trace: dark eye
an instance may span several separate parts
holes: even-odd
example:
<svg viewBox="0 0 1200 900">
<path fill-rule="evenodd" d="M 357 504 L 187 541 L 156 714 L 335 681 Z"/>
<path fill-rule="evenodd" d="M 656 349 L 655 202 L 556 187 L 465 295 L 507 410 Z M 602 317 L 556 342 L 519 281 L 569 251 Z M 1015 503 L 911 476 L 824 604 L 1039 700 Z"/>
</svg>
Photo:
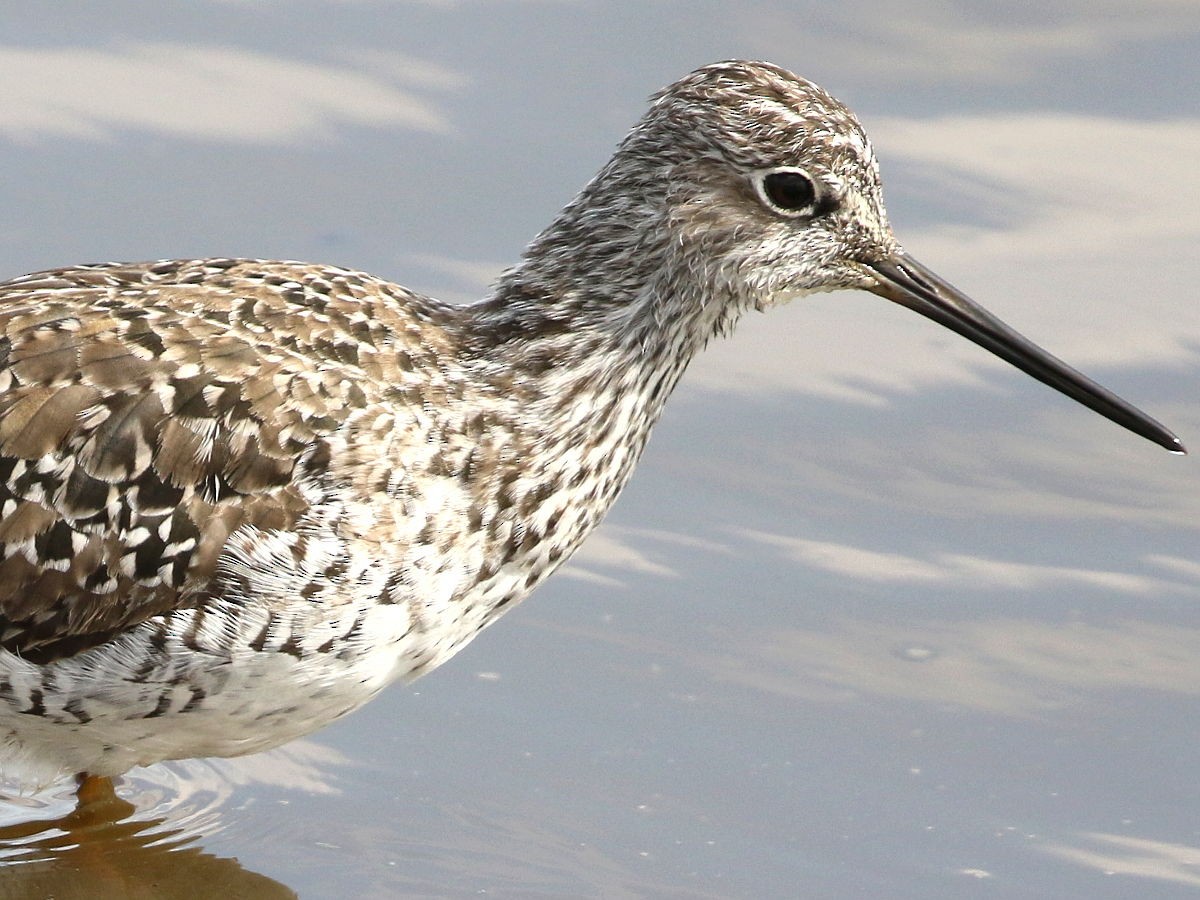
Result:
<svg viewBox="0 0 1200 900">
<path fill-rule="evenodd" d="M 801 171 L 793 169 L 782 169 L 766 173 L 759 178 L 759 185 L 763 200 L 777 212 L 790 216 L 813 216 L 818 210 L 818 195 L 816 187 L 812 179 Z"/>
</svg>

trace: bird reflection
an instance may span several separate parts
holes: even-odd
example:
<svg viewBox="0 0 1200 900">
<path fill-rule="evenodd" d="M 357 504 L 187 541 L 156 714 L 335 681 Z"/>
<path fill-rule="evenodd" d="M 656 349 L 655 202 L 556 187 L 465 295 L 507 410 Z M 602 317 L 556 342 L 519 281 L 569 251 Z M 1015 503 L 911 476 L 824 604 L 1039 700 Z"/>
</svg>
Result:
<svg viewBox="0 0 1200 900">
<path fill-rule="evenodd" d="M 76 788 L 65 784 L 31 795 L 9 795 L 0 787 L 0 900 L 130 898 L 217 898 L 221 900 L 296 897 L 294 890 L 266 876 L 246 870 L 238 860 L 215 855 L 204 847 L 221 831 L 221 847 L 238 846 L 236 835 L 225 830 L 224 811 L 281 785 L 317 796 L 339 794 L 330 774 L 350 761 L 336 750 L 308 741 L 297 741 L 286 748 L 233 760 L 189 761 L 137 770 L 116 780 L 88 779 Z M 290 820 L 273 817 L 254 826 L 253 833 L 260 843 Z"/>
<path fill-rule="evenodd" d="M 170 822 L 163 816 L 140 814 L 135 805 L 115 795 L 112 783 L 105 780 L 85 785 L 74 808 L 64 815 L 36 819 L 0 826 L 0 899 L 23 900 L 35 897 L 75 898 L 119 897 L 126 898 L 182 898 L 213 897 L 296 898 L 296 893 L 273 879 L 244 869 L 236 859 L 213 856 L 197 844 L 202 835 L 189 829 L 186 823 Z"/>
</svg>

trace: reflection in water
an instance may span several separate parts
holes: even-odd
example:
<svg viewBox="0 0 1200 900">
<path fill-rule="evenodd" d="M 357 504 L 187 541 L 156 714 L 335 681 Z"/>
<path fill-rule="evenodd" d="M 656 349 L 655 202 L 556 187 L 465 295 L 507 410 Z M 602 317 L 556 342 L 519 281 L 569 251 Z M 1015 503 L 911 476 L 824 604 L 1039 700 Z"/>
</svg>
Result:
<svg viewBox="0 0 1200 900">
<path fill-rule="evenodd" d="M 682 574 L 668 563 L 666 550 L 670 548 L 683 548 L 690 553 L 733 557 L 729 547 L 687 534 L 658 529 L 610 526 L 592 535 L 559 576 L 609 586 L 628 586 L 647 576 L 676 579 Z"/>
<path fill-rule="evenodd" d="M 357 760 L 388 759 L 320 816 L 311 797 L 293 817 L 235 788 L 264 781 L 241 767 L 171 766 L 133 774 L 119 789 L 140 808 L 102 829 L 126 878 L 70 875 L 91 860 L 62 825 L 71 796 L 0 805 L 0 897 L 145 896 L 195 895 L 203 885 L 227 898 L 288 895 L 220 854 L 287 881 L 305 896 L 506 895 L 693 896 L 686 872 L 711 873 L 725 896 L 1177 896 L 1200 887 L 1192 778 L 1200 632 L 1197 460 L 1156 460 L 1082 415 L 874 297 L 830 294 L 744 321 L 738 337 L 709 346 L 650 449 L 668 486 L 644 469 L 637 489 L 563 574 L 557 609 L 545 597 L 481 649 L 509 684 L 531 676 L 502 710 L 470 705 L 484 685 L 451 686 L 393 706 L 422 737 L 404 742 L 392 717 L 367 714 L 340 737 Z M 437 294 L 479 297 L 542 216 L 576 187 L 652 84 L 729 51 L 731 35 L 753 55 L 795 65 L 861 99 L 911 250 L 956 267 L 950 275 L 1036 336 L 1196 439 L 1200 306 L 1194 296 L 1200 132 L 1193 96 L 1197 4 L 1183 0 L 1028 5 L 917 0 L 895 15 L 863 15 L 862 5 L 693 4 L 675 42 L 662 43 L 682 4 L 505 4 L 506 22 L 480 27 L 486 4 L 298 4 L 160 4 L 151 18 L 135 4 L 107 4 L 102 15 L 58 16 L 52 4 L 10 4 L 0 56 L 0 141 L 6 173 L 0 247 L 9 274 L 68 259 L 182 251 L 278 252 L 390 271 Z M 589 760 L 629 753 L 620 722 L 588 729 L 598 711 L 568 698 L 593 685 L 647 725 L 641 741 L 681 759 L 695 742 L 695 769 L 642 752 L 629 776 Z M 642 788 L 681 792 L 697 785 L 688 813 L 664 811 L 646 834 L 685 842 L 677 856 L 643 857 L 621 804 Z M 613 613 L 592 635 L 618 647 L 548 641 L 507 657 L 543 611 L 568 628 Z M 687 705 L 621 676 L 673 660 L 699 696 Z M 731 761 L 813 761 L 798 788 L 776 771 L 744 791 Z M 813 559 L 831 548 L 827 561 L 893 562 L 914 578 L 871 581 Z M 514 752 L 553 727 L 579 738 L 521 768 Z M 725 530 L 731 524 L 816 540 L 804 554 Z M 767 604 L 738 622 L 711 592 L 740 589 Z M 938 725 L 911 756 L 893 750 L 901 721 Z M 972 571 L 995 584 L 1014 576 L 1034 586 L 1017 597 L 965 588 Z M 442 85 L 420 80 L 421 64 L 388 69 L 399 47 L 441 67 Z M 663 525 L 722 545 L 692 548 L 624 523 Z M 57 838 L 59 858 L 6 866 L 9 855 Z M 895 782 L 895 764 L 920 763 L 939 787 Z M 997 820 L 1022 823 L 1020 846 L 990 836 Z M 1134 579 L 1128 592 L 1093 586 L 1102 571 Z M 567 659 L 572 683 L 547 674 L 533 662 Z M 279 780 L 307 792 L 328 787 L 289 772 Z M 1087 624 L 1056 623 L 1078 599 Z M 1081 696 L 1090 702 L 1060 716 L 1043 711 Z M 779 727 L 790 708 L 806 728 Z M 1062 547 L 1038 545 L 1058 525 Z M 662 610 L 662 632 L 645 627 Z"/>
<path fill-rule="evenodd" d="M 359 826 L 359 832 L 377 830 L 374 843 L 393 848 L 387 871 L 375 880 L 373 897 L 424 897 L 485 895 L 557 897 L 587 896 L 621 898 L 686 896 L 695 900 L 715 900 L 729 894 L 710 889 L 690 878 L 687 888 L 681 888 L 678 877 L 665 877 L 644 867 L 650 851 L 641 851 L 634 861 L 586 838 L 573 811 L 535 801 L 516 810 L 485 802 L 449 804 L 440 810 L 439 825 L 433 834 L 399 834 L 392 828 L 376 825 Z"/>
<path fill-rule="evenodd" d="M 1107 60 L 1127 46 L 1169 39 L 1195 30 L 1194 6 L 1174 0 L 1149 0 L 1139 4 L 1081 2 L 1074 0 L 1042 8 L 963 3 L 914 2 L 903 5 L 903 15 L 864 15 L 858 5 L 826 5 L 816 14 L 786 16 L 781 4 L 770 2 L 738 7 L 731 25 L 766 48 L 767 55 L 785 58 L 802 46 L 811 66 L 841 68 L 859 79 L 909 84 L 928 82 L 960 90 L 972 82 L 1005 84 L 1046 77 L 1047 72 L 1063 71 L 1068 62 L 1099 58 Z M 822 40 L 812 40 L 814 28 L 822 28 Z"/>
<path fill-rule="evenodd" d="M 1001 516 L 1023 522 L 1056 521 L 1075 526 L 1089 522 L 1119 522 L 1124 527 L 1169 525 L 1190 530 L 1196 529 L 1195 511 L 1200 502 L 1200 480 L 1183 476 L 1175 464 L 1147 466 L 1128 442 L 1110 440 L 1101 435 L 1080 454 L 1080 440 L 1088 426 L 1052 407 L 1039 412 L 1011 409 L 993 422 L 966 433 L 953 422 L 925 434 L 900 434 L 883 443 L 866 434 L 855 435 L 833 448 L 810 446 L 802 458 L 795 454 L 778 464 L 787 464 L 790 484 L 819 485 L 841 497 L 861 502 L 869 493 L 871 501 L 903 514 L 957 515 L 968 508 L 981 518 Z M 1190 435 L 1200 429 L 1195 408 L 1164 409 Z M 929 398 L 948 407 L 965 402 L 962 396 L 951 392 Z M 907 406 L 900 405 L 900 415 L 906 415 Z"/>
<path fill-rule="evenodd" d="M 1086 699 L 1089 693 L 1128 689 L 1161 691 L 1188 696 L 1200 696 L 1200 629 L 1134 622 L 1099 625 L 1044 622 L 1019 619 L 994 619 L 971 622 L 932 621 L 899 627 L 890 622 L 841 622 L 831 632 L 787 629 L 761 637 L 754 650 L 705 663 L 711 676 L 773 693 L 815 699 L 848 701 L 862 694 L 959 707 L 1006 716 L 1027 716 L 1063 708 Z"/>
<path fill-rule="evenodd" d="M 1082 833 L 1078 844 L 1054 843 L 1041 848 L 1046 852 L 1057 857 L 1092 868 L 1106 875 L 1130 875 L 1167 881 L 1192 887 L 1200 887 L 1200 847 L 1108 833 Z"/>
<path fill-rule="evenodd" d="M 941 215 L 924 228 L 904 228 L 905 244 L 916 256 L 953 260 L 952 280 L 1042 344 L 1092 375 L 1100 366 L 1161 370 L 1164 385 L 1177 380 L 1179 367 L 1194 365 L 1200 330 L 1200 307 L 1180 288 L 1194 278 L 1193 248 L 1200 235 L 1200 218 L 1193 212 L 1198 180 L 1191 151 L 1200 141 L 1200 123 L 1018 115 L 927 119 L 868 117 L 866 121 L 887 174 L 899 162 L 936 176 L 936 197 L 952 190 L 956 178 L 987 185 L 988 199 L 965 204 L 992 210 L 999 203 L 1019 202 L 1020 214 L 1004 227 L 946 226 Z M 714 342 L 691 376 L 690 384 L 748 397 L 779 390 L 882 407 L 945 385 L 981 385 L 981 373 L 1000 371 L 998 363 L 966 344 L 948 344 L 934 328 L 883 309 L 875 297 L 807 297 L 785 315 L 741 323 L 735 342 Z M 1139 180 L 1110 188 L 1114 146 L 1120 147 L 1122 165 L 1156 173 L 1152 186 Z M 1136 248 L 1138 275 L 1132 284 L 1128 257 L 1114 247 Z M 1154 411 L 1165 418 L 1171 412 L 1147 394 Z M 1017 383 L 1007 372 L 996 382 L 1005 386 Z M 1121 375 L 1104 379 L 1122 389 Z M 1078 198 L 1103 198 L 1103 202 L 1082 203 Z"/>
<path fill-rule="evenodd" d="M 633 649 L 640 654 L 675 660 L 700 670 L 714 682 L 735 684 L 765 693 L 815 702 L 853 703 L 864 695 L 959 707 L 1007 717 L 1027 717 L 1071 706 L 1107 690 L 1151 690 L 1192 697 L 1200 696 L 1200 629 L 1135 621 L 1098 625 L 998 618 L 976 621 L 874 622 L 841 619 L 827 630 L 784 628 L 746 636 L 720 654 L 704 655 L 680 643 L 624 634 L 611 629 L 569 629 L 570 633 Z"/>
<path fill-rule="evenodd" d="M 1114 571 L 1031 564 L 965 554 L 939 553 L 925 559 L 894 553 L 879 552 L 849 545 L 743 530 L 742 534 L 750 540 L 781 549 L 790 558 L 805 565 L 850 579 L 893 584 L 914 583 L 970 589 L 974 591 L 994 590 L 1021 591 L 1069 587 L 1088 587 L 1139 595 L 1161 594 L 1174 588 L 1186 589 L 1171 582 Z"/>
<path fill-rule="evenodd" d="M 0 826 L 0 864 L 4 870 L 0 885 L 0 900 L 24 900 L 36 897 L 73 898 L 119 897 L 124 898 L 181 898 L 216 897 L 294 898 L 297 894 L 272 879 L 243 869 L 236 859 L 217 858 L 198 847 L 215 810 L 189 809 L 187 802 L 169 815 L 148 815 L 109 789 L 103 794 L 89 798 L 66 814 Z M 73 794 L 67 789 L 53 798 L 52 805 L 69 804 Z"/>
<path fill-rule="evenodd" d="M 265 876 L 245 870 L 237 860 L 206 853 L 202 846 L 224 830 L 223 811 L 235 801 L 236 790 L 247 785 L 284 786 L 314 794 L 337 793 L 328 783 L 328 770 L 347 761 L 336 752 L 311 741 L 299 741 L 273 751 L 231 760 L 189 760 L 136 770 L 118 780 L 119 797 L 111 791 L 77 804 L 72 783 L 30 796 L 0 796 L 0 900 L 39 897 L 74 898 L 119 897 L 123 898 L 296 897 L 289 888 Z"/>
<path fill-rule="evenodd" d="M 417 95 L 409 86 L 427 89 L 458 86 L 462 78 L 444 68 L 392 53 L 378 61 L 375 75 L 347 66 L 303 62 L 221 45 L 202 46 L 164 42 L 123 45 L 112 50 L 71 47 L 0 47 L 0 79 L 7 86 L 0 100 L 0 134 L 25 140 L 51 135 L 94 140 L 108 138 L 114 129 L 136 129 L 226 143 L 285 143 L 333 132 L 338 126 L 361 125 L 442 133 L 451 128 L 439 106 Z"/>
</svg>

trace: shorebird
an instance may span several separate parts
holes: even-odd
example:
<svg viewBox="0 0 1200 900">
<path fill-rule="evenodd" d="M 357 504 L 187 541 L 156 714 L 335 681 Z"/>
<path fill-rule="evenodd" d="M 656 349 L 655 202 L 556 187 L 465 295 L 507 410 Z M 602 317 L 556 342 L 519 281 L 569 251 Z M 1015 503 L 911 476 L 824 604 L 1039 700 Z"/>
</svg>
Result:
<svg viewBox="0 0 1200 900">
<path fill-rule="evenodd" d="M 1184 449 L 1172 432 L 1014 332 L 902 250 L 887 223 L 872 145 L 852 112 L 814 84 L 767 63 L 728 61 L 699 69 L 661 91 L 609 161 L 480 302 L 451 306 L 369 275 L 331 266 L 237 258 L 87 265 L 36 273 L 0 285 L 0 761 L 6 774 L 41 784 L 67 774 L 104 777 L 165 759 L 249 754 L 304 735 L 354 710 L 396 679 L 414 679 L 444 662 L 566 560 L 601 519 L 626 483 L 669 394 L 696 352 L 751 311 L 820 290 L 864 289 L 930 317 L 1101 414 L 1174 452 Z"/>
</svg>

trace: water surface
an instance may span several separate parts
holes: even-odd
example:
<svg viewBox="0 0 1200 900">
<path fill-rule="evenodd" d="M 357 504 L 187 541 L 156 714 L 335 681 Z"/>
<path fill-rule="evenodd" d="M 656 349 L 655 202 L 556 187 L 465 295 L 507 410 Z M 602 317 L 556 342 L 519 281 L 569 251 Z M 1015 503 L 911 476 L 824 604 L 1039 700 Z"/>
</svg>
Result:
<svg viewBox="0 0 1200 900">
<path fill-rule="evenodd" d="M 625 496 L 576 561 L 432 678 L 390 691 L 355 717 L 264 758 L 158 766 L 129 775 L 107 822 L 65 821 L 70 793 L 62 786 L 0 810 L 1 896 L 93 896 L 96 884 L 127 896 L 392 896 L 935 897 L 1190 897 L 1200 885 L 1200 798 L 1194 771 L 1200 728 L 1200 480 L 1194 458 L 1173 458 L 989 358 L 982 351 L 873 296 L 824 294 L 745 321 L 735 339 L 712 347 L 689 371 Z M 0 11 L 0 270 L 6 277 L 70 262 L 241 254 L 357 266 L 447 299 L 474 298 L 603 162 L 655 89 L 701 64 L 733 56 L 771 59 L 821 83 L 856 109 L 876 142 L 893 222 L 907 248 L 1028 335 L 1168 423 L 1200 450 L 1200 304 L 1196 304 L 1200 125 L 1194 102 L 1200 12 L 1183 3 L 1063 3 L 1044 13 L 984 2 L 882 4 L 617 2 L 201 2 L 155 6 L 112 0 L 100 9 L 12 1 Z"/>
</svg>

